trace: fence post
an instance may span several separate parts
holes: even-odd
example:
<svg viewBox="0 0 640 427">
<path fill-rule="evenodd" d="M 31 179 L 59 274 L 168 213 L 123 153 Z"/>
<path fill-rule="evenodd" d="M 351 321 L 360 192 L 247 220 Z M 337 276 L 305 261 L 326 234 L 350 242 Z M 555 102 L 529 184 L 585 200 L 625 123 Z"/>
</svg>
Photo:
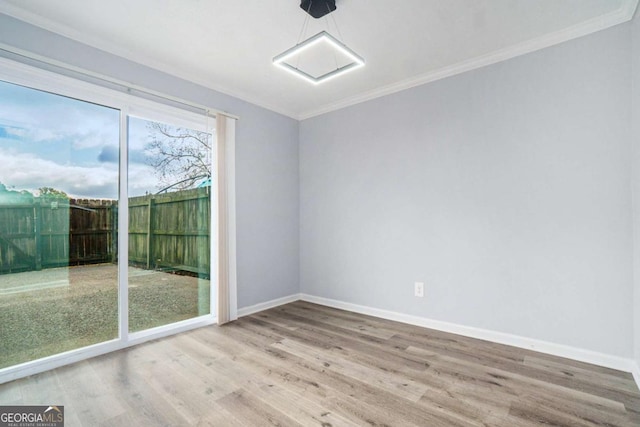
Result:
<svg viewBox="0 0 640 427">
<path fill-rule="evenodd" d="M 111 262 L 114 263 L 117 261 L 118 257 L 117 251 L 118 243 L 118 236 L 117 232 L 118 228 L 117 221 L 117 202 L 110 201 L 109 210 L 110 217 L 111 239 L 110 241 L 111 245 L 110 250 L 111 254 Z"/>
<path fill-rule="evenodd" d="M 42 270 L 42 238 L 41 234 L 42 224 L 42 205 L 40 199 L 34 199 L 33 216 L 34 214 L 34 235 L 35 253 L 34 260 L 35 264 L 34 267 L 36 271 Z"/>
<path fill-rule="evenodd" d="M 152 252 L 153 250 L 153 214 L 152 214 L 154 206 L 154 201 L 153 196 L 150 196 L 148 203 L 148 216 L 147 239 L 147 269 L 151 268 L 153 264 Z"/>
</svg>

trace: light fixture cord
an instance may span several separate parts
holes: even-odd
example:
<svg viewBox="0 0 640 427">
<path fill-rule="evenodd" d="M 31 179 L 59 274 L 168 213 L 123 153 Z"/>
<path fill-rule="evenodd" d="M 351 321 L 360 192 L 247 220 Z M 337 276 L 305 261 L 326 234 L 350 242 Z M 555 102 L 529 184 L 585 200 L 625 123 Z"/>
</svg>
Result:
<svg viewBox="0 0 640 427">
<path fill-rule="evenodd" d="M 329 13 L 329 15 L 330 15 L 340 39 L 343 42 L 341 43 L 345 43 L 345 40 L 340 30 L 335 17 L 333 13 Z M 337 62 L 337 58 L 336 61 L 336 68 L 338 68 Z M 328 8 L 329 8 L 328 4 L 327 7 Z M 334 55 L 335 57 L 335 53 L 334 51 Z"/>
<path fill-rule="evenodd" d="M 332 20 L 333 18 L 334 26 L 335 26 L 341 41 L 344 43 L 345 43 L 344 37 L 343 36 L 339 28 L 336 20 L 334 14 L 330 13 Z M 327 6 L 328 8 L 328 5 Z"/>
<path fill-rule="evenodd" d="M 299 36 L 296 45 L 299 45 L 306 33 L 306 27 L 307 29 L 310 14 L 309 14 L 313 1 L 310 1 L 308 7 L 306 16 Z M 295 68 L 299 70 L 299 65 L 301 54 L 298 54 L 296 61 L 296 65 Z"/>
<path fill-rule="evenodd" d="M 298 45 L 301 41 L 305 33 L 309 18 L 309 13 L 311 6 L 312 2 L 310 2 L 309 5 L 309 7 L 307 11 L 307 14 L 297 41 L 297 43 Z"/>
<path fill-rule="evenodd" d="M 339 69 L 338 61 L 337 56 L 335 49 L 334 48 L 333 53 L 335 64 L 336 70 Z M 330 26 L 328 17 L 325 14 L 325 22 L 327 30 L 327 32 L 331 33 L 330 32 Z M 329 12 L 328 14 L 331 14 L 330 8 L 328 4 L 326 5 Z"/>
</svg>

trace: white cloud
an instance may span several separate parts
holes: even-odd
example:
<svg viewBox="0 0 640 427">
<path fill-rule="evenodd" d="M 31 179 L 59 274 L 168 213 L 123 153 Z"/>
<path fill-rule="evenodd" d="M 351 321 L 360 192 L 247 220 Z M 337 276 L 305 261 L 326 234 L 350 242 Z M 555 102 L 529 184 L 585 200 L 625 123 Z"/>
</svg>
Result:
<svg viewBox="0 0 640 427">
<path fill-rule="evenodd" d="M 115 110 L 97 106 L 78 101 L 69 101 L 57 103 L 41 103 L 26 105 L 7 99 L 0 106 L 0 117 L 4 123 L 10 126 L 6 128 L 7 132 L 26 140 L 43 143 L 64 140 L 70 141 L 74 148 L 80 149 L 117 144 L 119 139 L 119 117 Z"/>
<path fill-rule="evenodd" d="M 40 187 L 52 187 L 64 191 L 72 197 L 95 198 L 117 198 L 118 172 L 117 164 L 97 164 L 93 166 L 82 166 L 70 164 L 60 164 L 28 154 L 11 152 L 7 150 L 0 150 L 0 162 L 3 166 L 0 170 L 0 182 L 13 189 L 34 191 Z M 138 165 L 130 167 L 131 192 L 136 195 L 155 191 L 156 179 L 148 166 Z"/>
<path fill-rule="evenodd" d="M 51 187 L 64 191 L 71 196 L 90 198 L 117 198 L 119 129 L 119 112 L 110 108 L 12 85 L 0 82 L 0 182 L 15 189 L 33 191 L 40 187 Z M 153 168 L 146 164 L 145 149 L 149 132 L 146 120 L 131 117 L 129 133 L 129 193 L 133 196 L 158 192 L 157 177 Z"/>
<path fill-rule="evenodd" d="M 154 169 L 150 166 L 142 164 L 133 164 L 129 163 L 129 178 L 128 176 L 129 187 L 128 192 L 131 197 L 143 195 L 147 193 L 155 193 L 158 191 L 157 180 Z"/>
</svg>

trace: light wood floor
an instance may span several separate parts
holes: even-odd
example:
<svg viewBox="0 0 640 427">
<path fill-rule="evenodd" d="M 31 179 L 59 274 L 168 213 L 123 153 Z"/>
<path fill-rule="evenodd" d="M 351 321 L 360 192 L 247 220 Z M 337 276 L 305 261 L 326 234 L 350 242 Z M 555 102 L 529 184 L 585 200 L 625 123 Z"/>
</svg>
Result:
<svg viewBox="0 0 640 427">
<path fill-rule="evenodd" d="M 66 425 L 105 426 L 199 425 L 204 426 L 282 426 L 298 425 L 321 426 L 523 426 L 542 425 L 565 426 L 640 426 L 640 394 L 630 374 L 524 350 L 346 312 L 300 301 L 246 317 L 223 327 L 207 327 L 96 358 L 0 386 L 0 404 L 65 404 Z"/>
</svg>

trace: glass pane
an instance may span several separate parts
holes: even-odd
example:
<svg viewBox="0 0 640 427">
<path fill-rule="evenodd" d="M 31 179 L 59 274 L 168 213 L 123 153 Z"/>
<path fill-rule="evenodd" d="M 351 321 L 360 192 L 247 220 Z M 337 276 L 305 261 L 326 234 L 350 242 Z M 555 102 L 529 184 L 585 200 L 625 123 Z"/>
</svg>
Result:
<svg viewBox="0 0 640 427">
<path fill-rule="evenodd" d="M 118 334 L 117 242 L 116 234 L 119 130 L 119 111 L 109 108 L 7 83 L 0 82 L 0 216 L 0 344 L 0 368 L 117 338 Z"/>
<path fill-rule="evenodd" d="M 129 330 L 133 332 L 164 325 L 210 313 L 210 233 L 211 179 L 211 134 L 136 118 L 129 118 Z"/>
</svg>

